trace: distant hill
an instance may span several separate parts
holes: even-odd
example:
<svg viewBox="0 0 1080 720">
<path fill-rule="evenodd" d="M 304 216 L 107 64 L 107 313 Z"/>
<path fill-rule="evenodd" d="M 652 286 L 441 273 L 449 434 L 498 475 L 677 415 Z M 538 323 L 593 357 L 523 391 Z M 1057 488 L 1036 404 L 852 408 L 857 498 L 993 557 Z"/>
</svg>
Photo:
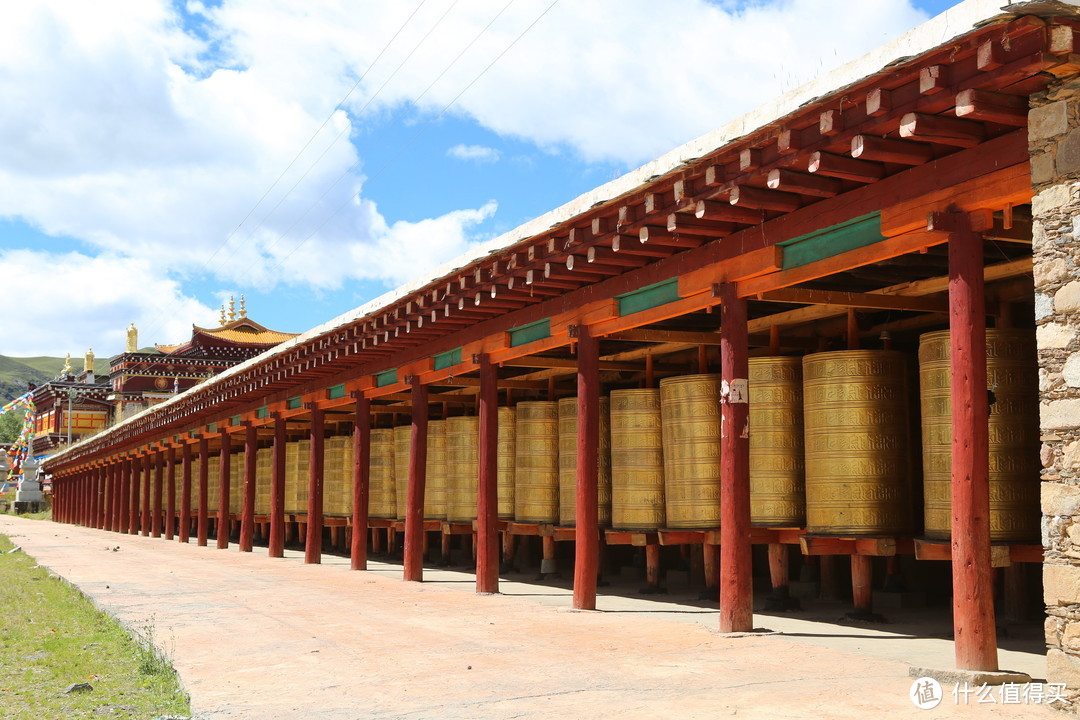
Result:
<svg viewBox="0 0 1080 720">
<path fill-rule="evenodd" d="M 54 378 L 62 369 L 64 362 L 63 358 L 40 357 L 28 358 L 14 358 L 0 355 L 0 404 L 4 404 L 25 392 L 29 383 L 40 384 Z"/>
</svg>

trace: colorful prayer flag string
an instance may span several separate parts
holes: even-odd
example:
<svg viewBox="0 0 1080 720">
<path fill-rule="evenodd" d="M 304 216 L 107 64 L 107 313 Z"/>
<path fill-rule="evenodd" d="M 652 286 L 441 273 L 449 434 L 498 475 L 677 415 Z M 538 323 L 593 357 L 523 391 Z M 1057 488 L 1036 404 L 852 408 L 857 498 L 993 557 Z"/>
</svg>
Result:
<svg viewBox="0 0 1080 720">
<path fill-rule="evenodd" d="M 32 390 L 4 405 L 0 410 L 0 416 L 22 407 L 24 412 L 23 417 L 23 425 L 17 440 L 5 451 L 10 459 L 11 470 L 9 474 L 11 478 L 21 475 L 21 468 L 29 451 L 33 434 L 34 418 L 36 410 L 32 397 Z"/>
</svg>

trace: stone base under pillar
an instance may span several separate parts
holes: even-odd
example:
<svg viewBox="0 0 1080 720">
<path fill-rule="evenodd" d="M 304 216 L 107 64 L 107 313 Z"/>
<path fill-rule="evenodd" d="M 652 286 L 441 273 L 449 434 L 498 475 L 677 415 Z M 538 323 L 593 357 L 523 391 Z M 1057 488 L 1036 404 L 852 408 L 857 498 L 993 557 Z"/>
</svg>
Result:
<svg viewBox="0 0 1080 720">
<path fill-rule="evenodd" d="M 995 685 L 1000 685 L 1008 683 L 1031 683 L 1031 677 L 1025 673 L 1005 670 L 999 671 L 985 671 L 953 669 L 939 669 L 910 666 L 908 675 L 913 678 L 930 677 L 941 683 L 957 685 L 966 682 L 968 686 Z"/>
</svg>

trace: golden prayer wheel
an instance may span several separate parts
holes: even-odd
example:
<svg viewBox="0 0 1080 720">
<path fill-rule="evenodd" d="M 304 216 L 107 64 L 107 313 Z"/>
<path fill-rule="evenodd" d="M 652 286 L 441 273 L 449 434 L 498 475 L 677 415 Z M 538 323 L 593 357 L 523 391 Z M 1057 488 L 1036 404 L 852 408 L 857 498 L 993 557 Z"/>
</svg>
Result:
<svg viewBox="0 0 1080 720">
<path fill-rule="evenodd" d="M 310 453 L 310 440 L 300 440 L 286 443 L 286 469 L 284 499 L 284 510 L 285 514 L 306 515 L 308 508 L 308 496 Z"/>
<path fill-rule="evenodd" d="M 230 462 L 229 492 L 230 498 L 230 513 L 238 515 L 242 513 L 243 505 L 242 503 L 245 465 L 244 458 L 245 453 L 242 445 L 240 449 L 232 448 L 229 458 Z"/>
<path fill-rule="evenodd" d="M 396 518 L 396 508 L 394 431 L 390 428 L 377 428 L 371 430 L 369 468 L 369 516 L 376 518 Z"/>
<path fill-rule="evenodd" d="M 561 525 L 573 527 L 576 523 L 576 481 L 578 428 L 577 419 L 577 397 L 571 397 L 558 400 L 559 426 L 559 520 Z M 599 428 L 597 458 L 598 464 L 597 489 L 598 493 L 598 521 L 600 527 L 611 527 L 611 466 L 610 409 L 608 397 L 601 397 L 599 401 Z"/>
<path fill-rule="evenodd" d="M 908 390 L 906 357 L 898 352 L 879 350 L 852 350 L 812 354 L 803 358 L 807 530 L 813 533 L 853 535 L 885 535 L 910 531 L 910 449 L 908 421 Z"/>
<path fill-rule="evenodd" d="M 611 461 L 612 489 L 612 528 L 636 530 L 658 529 L 665 527 L 664 466 L 660 398 L 660 391 L 656 389 L 627 389 L 611 391 L 610 396 Z"/>
<path fill-rule="evenodd" d="M 207 510 L 208 514 L 212 514 L 217 513 L 220 503 L 220 454 L 211 454 L 209 458 L 207 475 L 208 479 Z"/>
<path fill-rule="evenodd" d="M 273 457 L 273 447 L 258 449 L 256 453 L 256 479 L 255 514 L 259 516 L 266 516 L 270 514 L 271 508 L 271 492 Z"/>
<path fill-rule="evenodd" d="M 396 511 L 396 519 L 401 520 L 406 519 L 408 487 L 411 433 L 411 425 L 393 427 L 394 449 L 395 505 Z"/>
<path fill-rule="evenodd" d="M 427 434 L 427 455 L 425 489 L 425 519 L 446 519 L 446 480 L 447 464 L 446 441 L 446 425 L 444 420 L 429 420 Z"/>
<path fill-rule="evenodd" d="M 666 527 L 684 529 L 703 529 L 720 527 L 720 434 L 721 416 L 719 375 L 704 374 L 664 378 L 660 383 L 666 514 Z"/>
<path fill-rule="evenodd" d="M 526 401 L 516 404 L 515 480 L 515 518 L 518 522 L 535 523 L 554 523 L 559 521 L 559 428 L 557 403 L 553 401 Z"/>
<path fill-rule="evenodd" d="M 446 420 L 446 450 L 447 464 L 446 519 L 451 522 L 470 522 L 477 518 L 478 457 L 479 453 L 478 417 L 451 417 Z"/>
<path fill-rule="evenodd" d="M 515 470 L 516 430 L 516 410 L 511 407 L 499 407 L 498 412 L 498 440 L 497 461 L 498 479 L 497 483 L 498 505 L 498 518 L 504 520 L 513 520 L 515 516 L 514 474 Z"/>
<path fill-rule="evenodd" d="M 802 527 L 805 520 L 805 494 L 802 381 L 802 361 L 800 357 L 758 357 L 749 359 L 749 450 L 751 521 L 756 526 Z"/>
<path fill-rule="evenodd" d="M 328 438 L 324 441 L 323 490 L 323 512 L 325 516 L 351 517 L 353 505 L 353 438 L 349 436 L 336 436 Z"/>
<path fill-rule="evenodd" d="M 986 329 L 987 386 L 995 393 L 989 417 L 989 452 L 990 538 L 996 542 L 1022 542 L 1037 539 L 1040 533 L 1040 509 L 1039 420 L 1036 337 L 1032 331 L 1019 329 Z M 951 402 L 950 335 L 947 330 L 921 335 L 919 350 L 920 388 L 923 451 L 925 533 L 928 538 L 948 540 L 951 528 L 951 447 L 952 435 Z"/>
</svg>

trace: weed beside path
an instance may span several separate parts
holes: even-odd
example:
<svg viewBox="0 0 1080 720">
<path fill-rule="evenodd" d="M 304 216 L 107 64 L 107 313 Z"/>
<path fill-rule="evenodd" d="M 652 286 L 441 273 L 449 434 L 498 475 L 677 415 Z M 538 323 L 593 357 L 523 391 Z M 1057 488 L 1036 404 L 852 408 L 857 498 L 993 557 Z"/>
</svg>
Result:
<svg viewBox="0 0 1080 720">
<path fill-rule="evenodd" d="M 133 638 L 115 619 L 99 611 L 83 594 L 36 565 L 36 561 L 21 551 L 12 552 L 13 546 L 8 537 L 0 536 L 0 717 L 21 720 L 39 720 L 55 718 L 150 718 L 165 715 L 188 715 L 189 705 L 170 662 L 153 648 L 154 626 L 138 629 L 141 636 Z M 85 683 L 93 688 L 64 693 L 69 685 Z"/>
</svg>

